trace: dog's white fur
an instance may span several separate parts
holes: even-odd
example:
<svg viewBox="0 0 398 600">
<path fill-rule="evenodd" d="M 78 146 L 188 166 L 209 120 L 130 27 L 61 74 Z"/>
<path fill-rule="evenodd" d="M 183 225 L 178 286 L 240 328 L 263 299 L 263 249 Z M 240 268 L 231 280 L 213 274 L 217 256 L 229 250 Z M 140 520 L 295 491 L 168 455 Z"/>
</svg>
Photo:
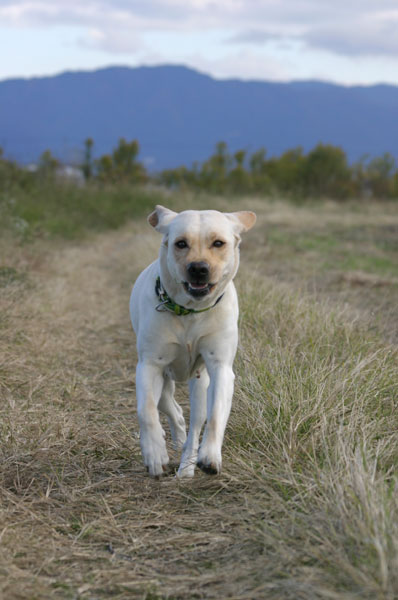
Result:
<svg viewBox="0 0 398 600">
<path fill-rule="evenodd" d="M 217 211 L 185 211 L 179 214 L 158 205 L 148 219 L 149 223 L 163 235 L 159 258 L 139 275 L 132 291 L 130 303 L 131 321 L 137 337 L 138 361 L 136 373 L 136 393 L 141 445 L 144 462 L 152 476 L 160 476 L 169 461 L 165 441 L 165 434 L 160 423 L 158 409 L 167 415 L 175 448 L 183 448 L 178 477 L 193 477 L 196 463 L 207 473 L 219 473 L 221 468 L 221 450 L 225 429 L 230 412 L 234 383 L 233 363 L 238 343 L 238 302 L 233 279 L 238 269 L 240 233 L 249 230 L 257 219 L 253 212 L 222 213 Z M 187 267 L 193 261 L 204 261 L 209 265 L 211 289 L 203 298 L 194 297 L 183 284 L 187 279 Z M 168 311 L 160 312 L 156 309 L 159 299 L 155 292 L 155 285 L 158 275 L 169 297 L 182 306 L 198 310 L 212 306 L 209 311 L 181 316 Z M 189 381 L 190 403 L 190 424 L 187 438 L 183 413 L 174 398 L 174 381 Z M 187 243 L 187 248 L 179 249 L 175 243 L 183 238 Z M 202 427 L 207 421 L 200 447 L 199 440 Z M 224 242 L 222 246 L 214 245 L 215 239 Z"/>
</svg>

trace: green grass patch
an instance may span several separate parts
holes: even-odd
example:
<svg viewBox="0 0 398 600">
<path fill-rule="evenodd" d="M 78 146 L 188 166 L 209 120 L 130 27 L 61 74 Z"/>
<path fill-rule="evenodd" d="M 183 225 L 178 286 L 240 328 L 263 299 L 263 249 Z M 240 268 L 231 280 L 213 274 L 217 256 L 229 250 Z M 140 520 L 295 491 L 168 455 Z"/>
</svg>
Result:
<svg viewBox="0 0 398 600">
<path fill-rule="evenodd" d="M 154 205 L 163 201 L 163 195 L 158 191 L 130 186 L 102 186 L 98 185 L 78 186 L 60 182 L 42 183 L 27 189 L 16 188 L 0 194 L 0 213 L 2 217 L 0 227 L 25 240 L 41 237 L 75 239 L 81 237 L 88 231 L 98 232 L 119 227 L 129 220 L 144 216 L 153 210 Z"/>
<path fill-rule="evenodd" d="M 326 269 L 333 267 L 333 266 L 345 271 L 358 270 L 373 274 L 398 276 L 398 264 L 396 258 L 385 256 L 377 256 L 370 254 L 361 254 L 353 252 L 348 252 L 342 257 L 332 264 L 330 261 L 325 262 L 323 266 Z"/>
<path fill-rule="evenodd" d="M 26 273 L 21 272 L 13 267 L 6 266 L 0 265 L 0 288 L 5 287 L 11 284 L 16 283 L 21 283 L 25 282 L 26 278 Z"/>
<path fill-rule="evenodd" d="M 305 231 L 284 229 L 283 225 L 269 231 L 267 235 L 271 250 L 274 255 L 279 255 L 296 267 L 300 268 L 303 264 L 312 265 L 314 270 L 327 271 L 333 270 L 350 271 L 359 270 L 376 275 L 393 276 L 398 276 L 398 253 L 395 239 L 389 238 L 383 239 L 380 232 L 375 233 L 369 230 L 364 233 L 363 229 L 349 228 L 342 230 L 335 230 L 331 228 L 327 231 L 317 233 Z"/>
</svg>

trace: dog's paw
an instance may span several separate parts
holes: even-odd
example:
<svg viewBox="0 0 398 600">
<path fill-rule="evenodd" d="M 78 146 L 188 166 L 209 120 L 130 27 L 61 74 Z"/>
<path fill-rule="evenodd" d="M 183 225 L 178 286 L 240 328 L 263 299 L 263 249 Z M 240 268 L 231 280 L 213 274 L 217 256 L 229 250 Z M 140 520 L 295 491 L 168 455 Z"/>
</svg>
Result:
<svg viewBox="0 0 398 600">
<path fill-rule="evenodd" d="M 209 462 L 211 463 L 206 463 L 202 461 L 198 461 L 197 465 L 201 470 L 207 474 L 212 475 L 216 475 L 220 473 L 221 467 L 222 466 L 215 464 L 217 463 Z"/>
<path fill-rule="evenodd" d="M 164 475 L 168 474 L 168 459 L 167 462 L 152 461 L 148 463 L 145 462 L 147 471 L 151 477 L 158 478 Z"/>
<path fill-rule="evenodd" d="M 210 475 L 218 475 L 221 471 L 221 453 L 212 452 L 208 451 L 208 452 L 201 448 L 198 456 L 197 465 L 201 470 Z"/>
<path fill-rule="evenodd" d="M 144 463 L 151 477 L 160 477 L 166 469 L 169 462 L 169 458 L 163 436 L 154 437 L 156 436 L 145 435 L 142 432 L 141 437 L 141 447 Z"/>
<path fill-rule="evenodd" d="M 182 479 L 191 478 L 194 476 L 195 469 L 195 465 L 196 466 L 194 462 L 191 462 L 187 463 L 181 463 L 177 473 L 176 475 L 178 479 Z"/>
</svg>

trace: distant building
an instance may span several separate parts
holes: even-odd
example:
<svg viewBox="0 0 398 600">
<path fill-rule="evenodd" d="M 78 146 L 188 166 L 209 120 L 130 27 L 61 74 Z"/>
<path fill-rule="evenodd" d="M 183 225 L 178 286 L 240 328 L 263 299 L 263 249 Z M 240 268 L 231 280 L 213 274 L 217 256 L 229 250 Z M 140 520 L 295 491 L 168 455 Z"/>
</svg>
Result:
<svg viewBox="0 0 398 600">
<path fill-rule="evenodd" d="M 72 182 L 76 184 L 81 184 L 81 185 L 85 183 L 85 179 L 81 168 L 75 166 L 69 165 L 59 165 L 56 170 L 56 174 L 57 178 L 67 180 Z"/>
</svg>

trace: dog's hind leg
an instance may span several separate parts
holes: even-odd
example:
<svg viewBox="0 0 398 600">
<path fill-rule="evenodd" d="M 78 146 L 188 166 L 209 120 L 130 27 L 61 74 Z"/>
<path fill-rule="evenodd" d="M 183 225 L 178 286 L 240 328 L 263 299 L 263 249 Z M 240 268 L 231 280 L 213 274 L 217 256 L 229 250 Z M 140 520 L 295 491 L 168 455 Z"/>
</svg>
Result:
<svg viewBox="0 0 398 600">
<path fill-rule="evenodd" d="M 146 465 L 151 476 L 158 476 L 162 474 L 169 461 L 165 441 L 165 434 L 161 426 L 159 418 L 158 405 L 163 387 L 163 377 L 162 370 L 155 365 L 141 362 L 139 362 L 136 371 L 136 385 L 137 407 L 138 418 L 140 426 L 140 440 L 142 453 L 145 465 Z"/>
<path fill-rule="evenodd" d="M 182 409 L 181 408 L 174 398 L 175 385 L 173 380 L 166 374 L 164 374 L 164 383 L 158 407 L 160 411 L 164 413 L 168 418 L 173 442 L 175 449 L 181 449 L 186 441 L 186 427 Z"/>
<path fill-rule="evenodd" d="M 190 421 L 188 437 L 182 454 L 180 466 L 177 474 L 178 478 L 193 477 L 197 459 L 200 434 L 204 423 L 206 419 L 207 407 L 207 391 L 209 384 L 209 377 L 205 368 L 200 371 L 200 377 L 195 377 L 191 379 L 189 383 L 190 397 Z"/>
</svg>

